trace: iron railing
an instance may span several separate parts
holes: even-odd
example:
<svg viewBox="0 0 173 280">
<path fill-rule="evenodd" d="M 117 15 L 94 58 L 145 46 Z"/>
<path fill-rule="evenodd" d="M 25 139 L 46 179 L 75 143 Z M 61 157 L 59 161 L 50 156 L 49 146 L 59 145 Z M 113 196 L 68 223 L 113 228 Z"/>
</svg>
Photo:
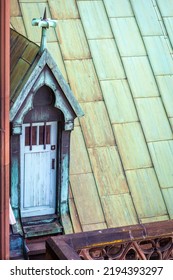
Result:
<svg viewBox="0 0 173 280">
<path fill-rule="evenodd" d="M 80 260 L 168 260 L 173 259 L 173 220 L 166 221 L 143 224 L 100 230 L 96 231 L 65 235 L 51 237 L 46 243 L 46 259 Z"/>
</svg>

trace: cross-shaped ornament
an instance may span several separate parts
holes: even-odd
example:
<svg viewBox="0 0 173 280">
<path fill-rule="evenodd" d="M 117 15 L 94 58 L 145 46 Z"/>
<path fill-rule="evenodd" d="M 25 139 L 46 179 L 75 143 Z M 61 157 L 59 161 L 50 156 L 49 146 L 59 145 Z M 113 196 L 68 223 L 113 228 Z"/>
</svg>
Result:
<svg viewBox="0 0 173 280">
<path fill-rule="evenodd" d="M 53 20 L 49 18 L 47 18 L 46 13 L 46 7 L 44 13 L 43 18 L 34 18 L 32 21 L 32 25 L 34 26 L 38 26 L 42 28 L 41 42 L 40 49 L 40 55 L 43 52 L 46 47 L 46 32 L 49 27 L 51 27 L 55 28 L 57 24 L 57 20 Z"/>
</svg>

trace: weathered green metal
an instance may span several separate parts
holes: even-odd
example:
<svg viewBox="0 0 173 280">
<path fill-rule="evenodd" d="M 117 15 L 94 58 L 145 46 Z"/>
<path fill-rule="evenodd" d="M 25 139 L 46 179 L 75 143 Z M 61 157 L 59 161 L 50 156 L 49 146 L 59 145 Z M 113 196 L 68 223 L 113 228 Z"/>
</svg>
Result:
<svg viewBox="0 0 173 280">
<path fill-rule="evenodd" d="M 173 192 L 172 165 L 173 161 L 172 151 L 173 107 L 173 63 L 172 59 L 173 47 L 173 13 L 172 0 L 162 1 L 140 0 L 66 1 L 60 1 L 57 6 L 57 0 L 45 1 L 13 1 L 12 26 L 21 33 L 24 28 L 28 37 L 39 44 L 40 28 L 33 28 L 30 23 L 30 15 L 34 14 L 37 19 L 46 5 L 48 18 L 57 18 L 61 39 L 59 40 L 58 29 L 50 28 L 47 34 L 48 48 L 62 71 L 76 98 L 82 105 L 85 111 L 85 117 L 76 123 L 81 136 L 75 136 L 72 142 L 71 183 L 74 179 L 76 189 L 71 191 L 71 214 L 74 231 L 84 231 L 109 225 L 116 202 L 115 197 L 111 199 L 110 195 L 113 187 L 117 192 L 117 201 L 121 201 L 121 207 L 126 209 L 126 200 L 122 198 L 121 191 L 125 189 L 125 193 L 131 197 L 128 201 L 130 206 L 132 200 L 135 211 L 134 217 L 129 217 L 136 222 L 148 222 L 165 220 L 173 217 L 173 204 L 171 204 L 171 196 Z M 85 194 L 80 182 L 82 176 L 88 179 L 83 185 L 91 183 L 88 178 L 93 176 L 92 185 L 88 192 L 93 188 L 99 190 L 97 194 L 103 208 L 110 200 L 111 205 L 108 216 L 104 215 L 104 221 L 95 220 L 93 225 L 92 212 L 85 208 L 87 219 L 83 219 L 83 213 L 79 202 L 80 197 L 85 197 L 85 202 L 96 201 Z M 21 83 L 15 89 L 15 84 L 12 84 L 12 100 L 15 104 L 11 111 L 15 114 L 15 106 L 22 102 L 26 96 L 24 90 L 17 100 L 21 86 L 28 90 L 34 79 L 43 70 L 38 62 L 39 56 L 33 56 L 35 60 L 33 67 L 37 66 L 34 76 L 26 75 Z M 31 63 L 28 59 L 34 51 L 39 52 L 38 46 L 30 42 L 25 55 L 20 62 L 24 69 L 28 68 L 26 62 Z M 122 172 L 128 173 L 127 188 L 122 188 L 121 173 L 115 172 L 121 160 Z M 110 168 L 110 157 L 107 151 L 108 147 L 112 150 L 116 149 L 117 157 Z M 48 68 L 54 69 L 54 76 L 58 75 L 53 65 L 49 63 L 45 75 L 47 83 L 55 84 L 48 74 Z M 17 70 L 12 77 L 19 81 L 18 60 L 12 60 L 12 73 L 15 65 Z M 24 38 L 20 40 L 20 48 L 25 52 L 25 42 Z M 17 122 L 14 130 L 20 134 L 20 126 Z M 118 215 L 118 222 L 124 223 L 125 219 Z M 14 39 L 13 51 L 18 50 Z M 66 128 L 72 126 L 71 122 L 66 122 Z M 63 80 L 59 79 L 61 89 L 66 88 L 61 85 Z M 43 79 L 43 75 L 39 81 L 40 86 Z M 70 218 L 64 215 L 64 221 Z M 153 176 L 149 173 L 153 168 Z M 101 208 L 99 202 L 96 207 Z M 28 48 L 32 49 L 29 54 Z M 95 207 L 94 202 L 91 207 Z"/>
<path fill-rule="evenodd" d="M 138 216 L 140 220 L 146 217 L 147 218 L 155 216 L 164 216 L 167 212 L 164 200 L 160 190 L 156 175 L 153 168 L 147 168 L 145 169 L 130 170 L 126 171 L 126 173 L 127 179 L 133 199 L 134 202 L 137 210 Z"/>
</svg>

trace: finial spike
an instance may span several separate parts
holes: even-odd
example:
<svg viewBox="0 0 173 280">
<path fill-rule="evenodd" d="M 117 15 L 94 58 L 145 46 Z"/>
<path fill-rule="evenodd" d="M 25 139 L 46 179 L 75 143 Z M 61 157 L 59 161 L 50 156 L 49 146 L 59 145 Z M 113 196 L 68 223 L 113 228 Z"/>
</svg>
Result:
<svg viewBox="0 0 173 280">
<path fill-rule="evenodd" d="M 46 6 L 45 8 L 43 18 L 43 20 L 46 20 L 47 19 Z"/>
</svg>

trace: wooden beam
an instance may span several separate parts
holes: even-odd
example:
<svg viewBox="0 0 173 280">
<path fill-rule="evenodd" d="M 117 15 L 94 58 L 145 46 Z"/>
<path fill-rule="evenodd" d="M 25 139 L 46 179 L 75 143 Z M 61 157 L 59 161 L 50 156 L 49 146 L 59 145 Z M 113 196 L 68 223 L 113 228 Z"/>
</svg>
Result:
<svg viewBox="0 0 173 280">
<path fill-rule="evenodd" d="M 80 258 L 79 256 L 65 241 L 61 240 L 55 244 L 53 240 L 50 238 L 46 243 L 46 258 L 44 259 L 51 259 L 68 260 L 80 260 Z"/>
<path fill-rule="evenodd" d="M 0 3 L 0 259 L 2 260 L 9 259 L 9 104 L 10 66 L 10 12 L 10 0 L 1 0 Z"/>
</svg>

